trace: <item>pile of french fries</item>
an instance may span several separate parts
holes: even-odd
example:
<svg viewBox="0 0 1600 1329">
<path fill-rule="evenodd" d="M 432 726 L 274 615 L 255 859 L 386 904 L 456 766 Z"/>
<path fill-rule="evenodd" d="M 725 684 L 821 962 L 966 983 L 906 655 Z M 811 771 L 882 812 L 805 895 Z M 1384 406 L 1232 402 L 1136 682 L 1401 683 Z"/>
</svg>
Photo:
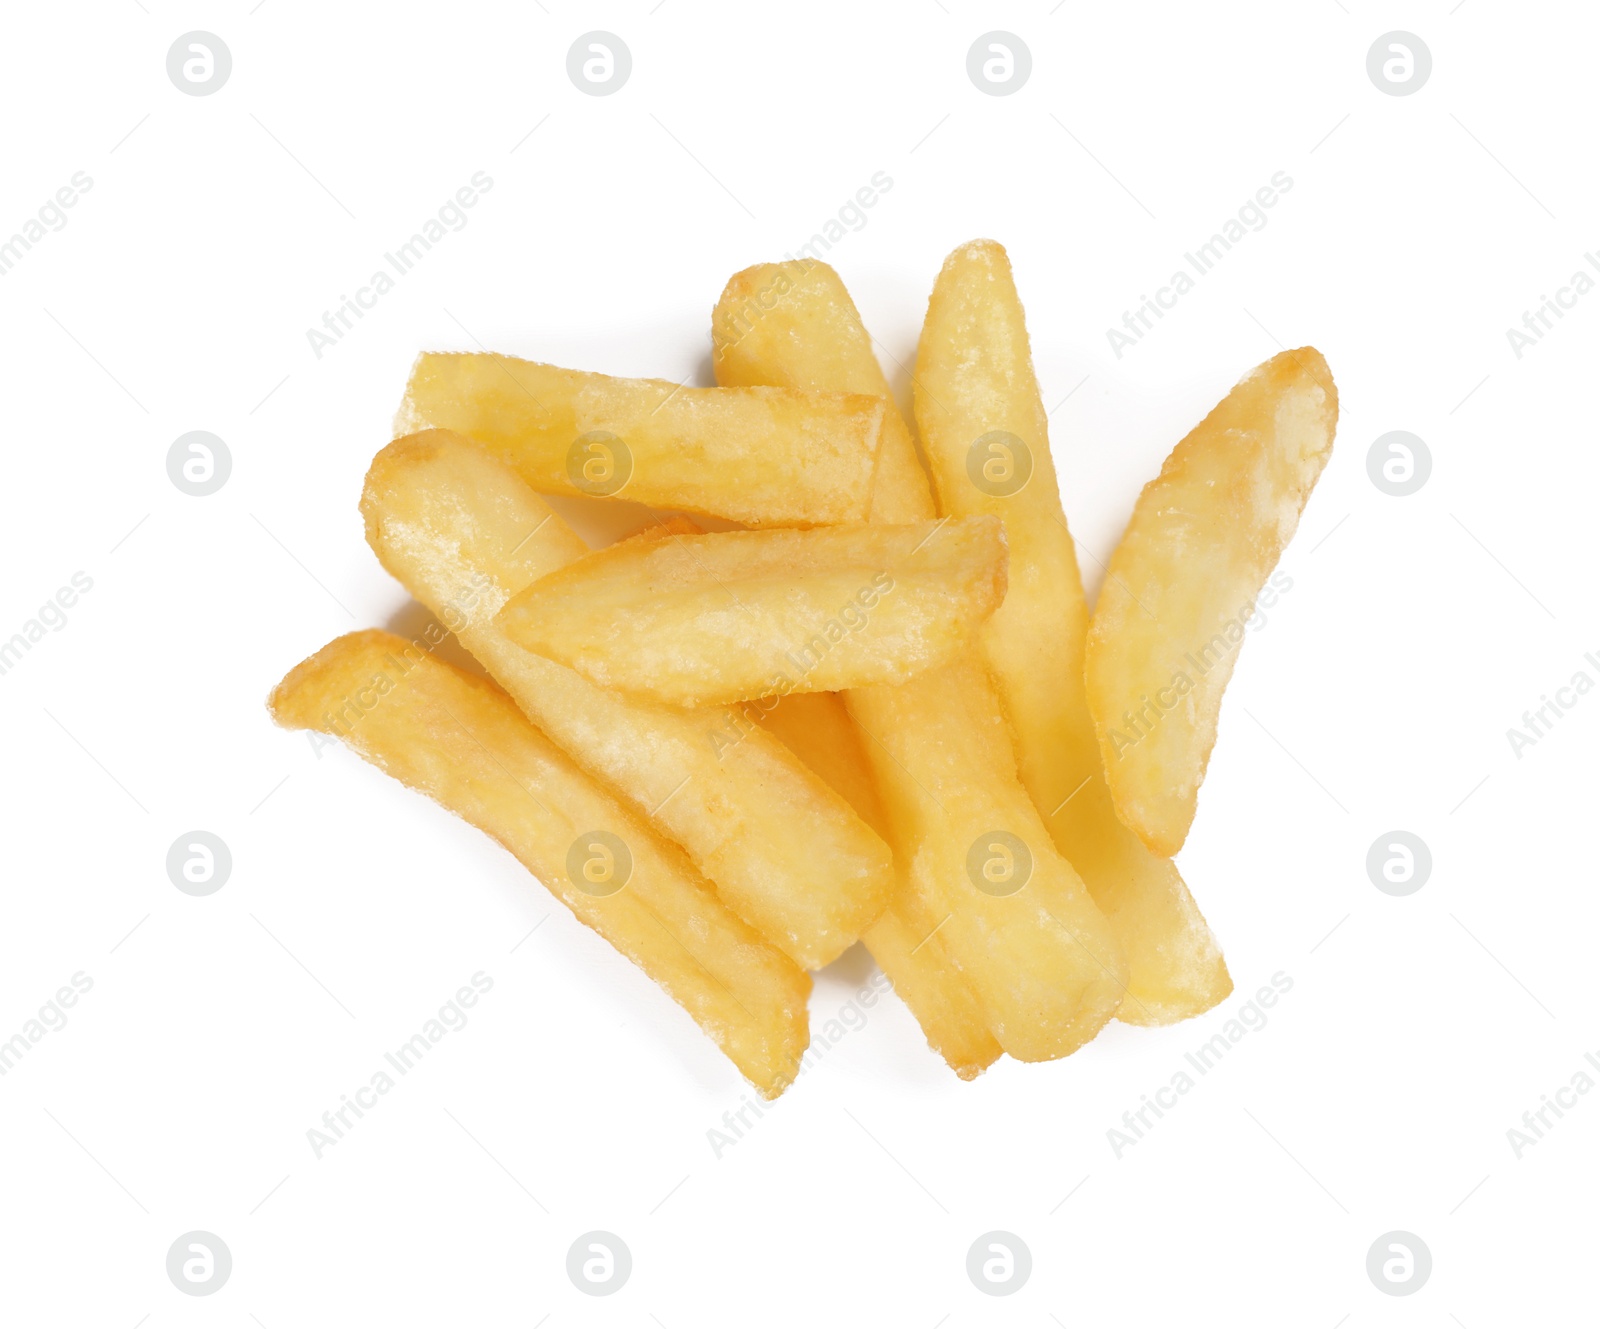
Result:
<svg viewBox="0 0 1600 1329">
<path fill-rule="evenodd" d="M 1280 355 L 1250 373 L 1178 446 L 1140 498 L 1091 618 L 1058 491 L 1020 300 L 1002 247 L 975 241 L 950 255 L 933 289 L 913 376 L 916 436 L 897 408 L 858 313 L 836 272 L 818 261 L 762 265 L 735 275 L 712 313 L 716 388 L 614 378 L 487 354 L 424 354 L 415 365 L 392 441 L 373 461 L 360 502 L 370 548 L 440 625 L 414 642 L 377 630 L 343 636 L 292 669 L 268 702 L 278 724 L 324 732 L 499 840 L 578 916 L 654 979 L 769 1099 L 793 1082 L 808 1042 L 809 974 L 862 940 L 948 1066 L 970 1080 L 1004 1053 L 1027 1062 L 1068 1056 L 1112 1020 L 1159 1026 L 1209 1010 L 1233 987 L 1219 947 L 1172 859 L 1187 836 L 1239 640 L 1331 449 L 1338 399 L 1325 361 L 1310 347 Z M 658 525 L 593 552 L 539 494 L 627 499 L 660 513 Z M 438 658 L 446 630 L 483 666 L 489 680 Z"/>
</svg>

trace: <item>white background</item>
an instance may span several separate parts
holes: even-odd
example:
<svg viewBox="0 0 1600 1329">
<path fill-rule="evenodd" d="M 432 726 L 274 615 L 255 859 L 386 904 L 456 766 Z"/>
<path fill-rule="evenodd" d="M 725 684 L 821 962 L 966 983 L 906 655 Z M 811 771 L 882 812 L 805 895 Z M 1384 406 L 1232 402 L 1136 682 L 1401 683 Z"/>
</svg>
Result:
<svg viewBox="0 0 1600 1329">
<path fill-rule="evenodd" d="M 1596 17 L 1575 5 L 1322 2 L 1215 5 L 697 3 L 335 6 L 106 2 L 9 7 L 0 57 L 6 148 L 0 235 L 11 233 L 80 169 L 94 187 L 0 282 L 0 346 L 8 398 L 1 638 L 82 570 L 94 587 L 0 683 L 7 837 L 0 929 L 0 1040 L 16 1032 L 78 970 L 94 987 L 0 1082 L 0 1321 L 33 1325 L 404 1325 L 1047 1324 L 1511 1325 L 1591 1317 L 1599 1092 L 1517 1159 L 1506 1133 L 1596 1051 L 1593 694 L 1518 760 L 1505 731 L 1600 649 L 1592 585 L 1600 294 L 1586 299 L 1519 361 L 1505 333 L 1600 246 L 1594 159 Z M 347 755 L 272 728 L 261 701 L 287 668 L 339 632 L 404 619 L 406 598 L 364 547 L 355 501 L 418 349 L 475 346 L 617 373 L 706 380 L 709 308 L 732 271 L 797 248 L 880 170 L 894 186 L 830 254 L 887 351 L 908 362 L 942 256 L 975 235 L 1007 244 L 1026 306 L 1067 509 L 1091 581 L 1162 456 L 1246 369 L 1285 346 L 1315 343 L 1333 366 L 1344 410 L 1336 450 L 1283 564 L 1295 583 L 1242 654 L 1183 870 L 1224 945 L 1239 991 L 1207 1018 L 1156 1032 L 1114 1025 L 1074 1058 L 956 1081 L 888 998 L 719 1159 L 706 1133 L 753 1094 L 686 1018 L 481 835 Z M 495 984 L 462 1028 L 319 1161 L 305 1135 L 479 969 Z M 494 181 L 470 217 L 320 360 L 306 334 L 478 170 Z M 1136 348 L 1115 359 L 1105 334 L 1279 170 L 1293 190 Z M 1175 1110 L 1118 1160 L 1106 1135 L 1278 970 L 1294 989 Z M 982 1296 L 964 1272 L 968 1245 L 992 1228 L 1021 1235 L 1035 1257 L 1031 1281 L 1008 1299 Z M 581 1296 L 563 1270 L 568 1245 L 591 1228 L 622 1236 L 635 1270 L 616 1296 Z M 1432 879 L 1408 899 L 1379 894 L 1364 869 L 1374 839 L 1402 827 L 1432 846 Z M 167 1247 L 191 1228 L 222 1236 L 235 1268 L 216 1296 L 186 1298 L 165 1275 Z M 593 28 L 626 40 L 634 72 L 615 96 L 582 96 L 564 72 L 568 45 Z M 167 847 L 196 827 L 226 840 L 234 870 L 220 893 L 191 899 L 166 878 Z M 1414 1297 L 1385 1297 L 1364 1272 L 1368 1246 L 1394 1228 L 1426 1240 L 1434 1274 Z M 1424 437 L 1435 465 L 1419 494 L 1390 498 L 1367 478 L 1367 448 L 1395 428 Z M 234 70 L 214 96 L 182 96 L 165 74 L 167 48 L 192 28 L 222 36 Z M 1368 46 L 1394 28 L 1421 35 L 1435 63 L 1420 93 L 1387 97 L 1366 76 Z M 190 429 L 222 436 L 234 469 L 220 493 L 195 499 L 167 480 L 167 448 Z M 1014 96 L 983 96 L 966 75 L 967 48 L 990 28 L 1022 37 L 1034 71 Z M 814 1031 L 872 977 L 858 949 L 817 980 Z"/>
</svg>

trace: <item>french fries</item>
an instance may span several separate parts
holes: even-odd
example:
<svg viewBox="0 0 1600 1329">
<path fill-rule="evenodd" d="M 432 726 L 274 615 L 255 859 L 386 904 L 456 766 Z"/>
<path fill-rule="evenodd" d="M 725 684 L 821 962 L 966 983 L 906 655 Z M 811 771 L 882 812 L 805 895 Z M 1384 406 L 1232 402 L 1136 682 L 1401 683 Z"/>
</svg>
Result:
<svg viewBox="0 0 1600 1329">
<path fill-rule="evenodd" d="M 626 542 L 589 555 L 525 588 L 502 609 L 496 623 L 513 641 L 574 669 L 601 686 L 688 707 L 900 681 L 958 656 L 1005 595 L 1006 553 L 1001 523 L 991 516 L 950 521 L 674 536 L 668 539 Z"/>
<path fill-rule="evenodd" d="M 790 694 L 783 698 L 768 698 L 744 708 L 745 712 L 771 734 L 849 804 L 863 821 L 881 836 L 887 831 L 882 805 L 858 734 L 838 693 L 824 692 Z"/>
<path fill-rule="evenodd" d="M 917 1020 L 931 1046 L 961 1078 L 970 1081 L 1002 1055 L 970 985 L 952 968 L 937 931 L 939 920 L 924 913 L 914 892 L 901 889 L 863 936 L 863 942 Z M 860 736 L 838 695 L 830 693 L 792 694 L 773 706 L 758 710 L 758 720 L 850 802 L 865 822 L 887 837 L 890 831 Z"/>
<path fill-rule="evenodd" d="M 852 717 L 863 731 L 896 845 L 910 848 L 908 886 L 922 913 L 934 919 L 948 959 L 968 978 L 997 1043 L 1021 1061 L 1052 1060 L 1075 1051 L 1117 1013 L 1126 993 L 1127 966 L 1114 937 L 1071 865 L 1059 855 L 1016 774 L 1015 759 L 996 695 L 981 665 L 974 658 L 921 676 L 907 685 L 853 690 L 845 698 Z"/>
<path fill-rule="evenodd" d="M 362 499 L 368 542 L 385 567 L 444 622 L 535 723 L 593 777 L 607 782 L 683 848 L 732 909 L 804 967 L 817 969 L 841 954 L 882 910 L 895 884 L 889 849 L 840 796 L 749 719 L 728 710 L 690 714 L 600 689 L 572 670 L 520 648 L 496 625 L 495 614 L 508 599 L 540 577 L 578 560 L 587 550 L 574 532 L 504 464 L 447 431 L 434 431 L 394 441 L 373 460 Z"/>
<path fill-rule="evenodd" d="M 939 922 L 924 912 L 914 891 L 903 890 L 863 936 L 869 951 L 921 1027 L 930 1046 L 962 1080 L 973 1080 L 999 1058 L 1003 1050 L 992 1032 L 971 985 L 954 968 L 936 930 Z"/>
<path fill-rule="evenodd" d="M 1111 1020 L 1160 1025 L 1208 1010 L 1232 989 L 1218 946 L 1170 857 L 1185 840 L 1238 642 L 1328 454 L 1338 410 L 1332 378 L 1315 350 L 1292 351 L 1255 370 L 1180 444 L 1140 500 L 1091 619 L 1062 508 L 1024 318 L 1004 249 L 980 240 L 952 253 L 932 291 L 912 385 L 932 481 L 880 368 L 872 340 L 836 272 L 814 261 L 759 265 L 734 276 L 713 311 L 715 389 L 587 373 L 487 354 L 424 354 L 415 363 L 391 443 L 372 461 L 361 503 L 370 548 L 438 621 L 413 643 L 379 631 L 341 637 L 291 671 L 268 701 L 277 723 L 337 735 L 363 757 L 488 832 L 674 998 L 769 1099 L 796 1079 L 808 1041 L 809 975 L 861 939 L 947 1065 L 970 1080 L 1000 1057 L 1040 1061 L 1072 1054 Z M 536 493 L 632 500 L 661 510 L 650 527 L 594 553 Z M 491 673 L 491 682 L 434 657 L 449 631 Z M 687 512 L 746 527 L 709 534 Z"/>
<path fill-rule="evenodd" d="M 902 684 L 852 690 L 844 701 L 862 733 L 891 828 L 890 840 L 920 912 L 931 917 L 952 968 L 965 979 L 999 1046 L 1021 1061 L 1065 1056 L 1097 1032 L 1122 1003 L 1128 971 L 1115 941 L 1070 864 L 1060 856 L 1020 782 L 998 698 L 980 666 L 966 658 Z M 732 278 L 713 316 L 716 372 L 721 383 L 777 382 L 815 390 L 870 391 L 887 398 L 887 387 L 849 296 L 826 265 L 792 264 L 758 266 Z M 931 518 L 934 503 L 915 455 L 881 469 L 873 506 L 900 521 Z M 740 328 L 736 315 L 756 291 L 774 289 L 782 281 L 787 289 L 757 321 Z M 884 434 L 883 448 L 912 445 L 904 427 Z M 892 492 L 884 487 L 890 475 L 900 477 Z"/>
<path fill-rule="evenodd" d="M 1078 871 L 1116 935 L 1129 965 L 1128 996 L 1118 1018 L 1134 1024 L 1162 1024 L 1191 1017 L 1222 1001 L 1233 988 L 1221 952 L 1174 863 L 1151 853 L 1119 820 L 1111 802 L 1084 685 L 1084 646 L 1089 617 L 1073 543 L 1062 508 L 1023 313 L 1003 247 L 982 241 L 963 246 L 948 257 L 930 298 L 913 380 L 916 421 L 944 515 L 988 514 L 1004 519 L 1011 557 L 1008 596 L 981 632 L 983 656 L 1005 707 L 1021 777 L 1060 851 Z"/>
<path fill-rule="evenodd" d="M 1221 700 L 1261 589 L 1295 530 L 1302 510 L 1330 454 L 1337 418 L 1337 392 L 1325 360 L 1308 347 L 1282 353 L 1249 373 L 1171 452 L 1158 477 L 1142 491 L 1126 532 L 1112 556 L 1087 639 L 1086 668 L 1088 695 L 1117 812 L 1154 853 L 1171 856 L 1186 840 L 1215 737 Z"/>
<path fill-rule="evenodd" d="M 713 311 L 713 368 L 719 385 L 751 386 L 768 385 L 804 392 L 817 382 L 837 385 L 839 390 L 883 400 L 885 411 L 869 520 L 892 525 L 923 520 L 933 511 L 926 472 L 874 352 L 871 338 L 837 272 L 824 263 L 792 261 L 751 267 L 732 276 Z M 788 357 L 783 343 L 790 332 L 804 341 L 804 353 Z M 781 307 L 777 319 L 768 320 L 775 307 Z"/>
<path fill-rule="evenodd" d="M 465 435 L 512 465 L 530 486 L 542 492 L 623 498 L 652 506 L 714 515 L 749 525 L 808 525 L 863 520 L 867 514 L 884 408 L 876 399 L 763 388 L 730 393 L 654 380 L 615 378 L 490 354 L 426 354 L 418 357 L 395 423 L 396 436 L 441 427 Z"/>
<path fill-rule="evenodd" d="M 483 830 L 502 843 L 583 921 L 647 973 L 683 1007 L 765 1097 L 776 1097 L 795 1077 L 809 1037 L 806 1011 L 811 979 L 723 905 L 680 852 L 589 778 L 526 719 L 500 689 L 439 660 L 393 634 L 367 630 L 340 638 L 292 670 L 272 694 L 268 707 L 279 724 L 337 735 L 364 758 Z"/>
</svg>

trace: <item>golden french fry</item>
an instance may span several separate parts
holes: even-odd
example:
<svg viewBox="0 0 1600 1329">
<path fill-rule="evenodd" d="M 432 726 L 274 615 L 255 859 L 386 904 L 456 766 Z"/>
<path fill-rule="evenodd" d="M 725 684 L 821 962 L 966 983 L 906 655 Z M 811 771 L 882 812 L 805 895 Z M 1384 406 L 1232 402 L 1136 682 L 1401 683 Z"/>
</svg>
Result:
<svg viewBox="0 0 1600 1329">
<path fill-rule="evenodd" d="M 889 400 L 890 393 L 865 328 L 841 281 L 827 264 L 762 264 L 732 277 L 713 313 L 714 366 L 719 382 L 753 384 L 765 382 L 801 390 L 804 384 L 820 382 Z M 963 1079 L 973 1078 L 1001 1055 L 969 980 L 950 962 L 934 929 L 939 920 L 922 918 L 914 893 L 903 888 L 863 940 L 918 1022 L 930 1044 Z M 934 510 L 927 478 L 901 414 L 892 407 L 886 411 L 870 520 L 896 524 L 923 519 Z M 897 850 L 897 870 L 904 877 L 909 869 L 898 859 L 916 846 L 900 842 L 885 820 L 858 733 L 854 746 L 868 778 L 851 777 L 832 745 L 818 742 L 815 730 L 803 723 L 793 727 L 794 749 L 845 794 L 868 822 L 880 828 Z M 781 299 L 786 307 L 776 320 L 762 324 L 764 315 Z M 772 715 L 781 720 L 784 708 L 811 698 L 791 695 Z M 871 784 L 870 801 L 862 790 Z"/>
<path fill-rule="evenodd" d="M 1134 1024 L 1164 1024 L 1198 1014 L 1225 998 L 1233 988 L 1220 949 L 1172 860 L 1155 856 L 1118 818 L 1111 801 L 1084 683 L 1084 646 L 1089 617 L 1074 548 L 1063 512 L 1023 313 L 1005 250 L 995 242 L 981 241 L 962 246 L 948 257 L 930 299 L 913 381 L 917 425 L 944 515 L 988 514 L 1004 519 L 1010 553 L 1009 594 L 980 634 L 983 655 L 1005 707 L 1022 779 L 1061 852 L 1073 863 L 1116 934 L 1129 965 L 1128 995 L 1118 1018 Z"/>
<path fill-rule="evenodd" d="M 969 980 L 999 1046 L 1020 1061 L 1048 1060 L 1074 1052 L 1117 1013 L 1126 992 L 1127 968 L 1115 938 L 1071 865 L 1059 854 L 1019 780 L 999 700 L 976 658 L 921 675 L 904 686 L 850 690 L 845 704 L 864 733 L 885 807 L 899 843 L 916 846 L 909 860 L 909 888 L 922 913 L 933 920 L 947 955 Z"/>
<path fill-rule="evenodd" d="M 962 1080 L 973 1080 L 999 1058 L 1003 1051 L 991 1030 L 971 985 L 952 965 L 940 937 L 934 933 L 938 922 L 922 912 L 914 891 L 903 891 L 866 931 L 862 940 L 896 992 L 918 1022 L 930 1046 Z"/>
<path fill-rule="evenodd" d="M 718 384 L 753 387 L 767 385 L 803 392 L 816 384 L 836 385 L 831 389 L 883 399 L 885 407 L 869 521 L 896 524 L 924 520 L 933 510 L 926 472 L 873 350 L 872 340 L 838 274 L 824 263 L 793 261 L 752 267 L 732 276 L 713 312 L 713 365 Z M 803 354 L 787 355 L 784 343 L 791 334 L 803 343 Z"/>
<path fill-rule="evenodd" d="M 398 440 L 379 453 L 368 474 L 362 501 L 369 543 L 385 567 L 444 623 L 507 691 L 531 720 L 589 774 L 607 783 L 686 852 L 732 910 L 806 968 L 819 968 L 841 954 L 881 911 L 895 887 L 889 848 L 846 802 L 781 744 L 742 715 L 726 710 L 687 712 L 602 689 L 567 667 L 518 647 L 495 622 L 501 605 L 536 580 L 584 556 L 588 550 L 570 528 L 504 464 L 452 433 L 434 431 Z M 642 543 L 697 529 L 680 517 L 632 538 Z"/>
<path fill-rule="evenodd" d="M 876 399 L 775 389 L 688 388 L 662 380 L 623 379 L 489 354 L 426 353 L 418 358 L 394 427 L 396 436 L 442 427 L 466 436 L 511 464 L 531 487 L 544 492 L 622 498 L 653 506 L 715 515 L 750 525 L 810 525 L 862 520 L 866 515 L 884 409 Z"/>
<path fill-rule="evenodd" d="M 830 692 L 792 694 L 741 704 L 739 711 L 771 734 L 849 804 L 862 820 L 882 837 L 888 830 L 880 798 L 856 730 L 839 694 Z"/>
<path fill-rule="evenodd" d="M 515 643 L 575 669 L 596 684 L 682 706 L 712 705 L 768 696 L 903 680 L 960 654 L 1004 596 L 1006 555 L 1000 522 L 991 516 L 902 526 L 854 525 L 798 530 L 741 531 L 628 542 L 595 552 L 514 595 L 498 617 L 498 625 Z"/>
<path fill-rule="evenodd" d="M 933 923 L 950 964 L 967 981 L 1000 1047 L 1021 1060 L 1065 1056 L 1089 1038 L 1115 1013 L 1123 998 L 1127 969 L 1113 936 L 1069 863 L 1058 853 L 1020 781 L 998 698 L 980 666 L 965 658 L 900 684 L 851 690 L 844 700 L 860 730 L 885 805 L 897 861 L 908 870 L 907 891 Z M 731 280 L 714 315 L 715 367 L 720 383 L 778 382 L 820 390 L 888 392 L 864 330 L 840 335 L 841 326 L 859 327 L 859 317 L 837 277 L 826 265 L 797 263 L 753 268 Z M 932 496 L 915 456 L 880 467 L 873 509 L 901 522 L 933 516 Z M 782 278 L 788 289 L 746 327 L 736 317 L 754 291 L 773 288 Z M 912 447 L 908 431 L 885 431 L 882 449 Z"/>
<path fill-rule="evenodd" d="M 368 630 L 340 638 L 293 669 L 273 692 L 268 706 L 279 725 L 335 734 L 366 760 L 485 831 L 506 847 L 584 922 L 647 973 L 683 1007 L 765 1097 L 776 1097 L 794 1079 L 807 1044 L 810 977 L 728 910 L 679 850 L 596 784 L 524 718 L 500 688 L 441 661 L 394 634 Z"/>
<path fill-rule="evenodd" d="M 1156 854 L 1175 855 L 1187 836 L 1215 736 L 1222 697 L 1263 585 L 1297 527 L 1300 514 L 1329 456 L 1337 420 L 1337 391 L 1325 360 L 1313 347 L 1281 353 L 1251 372 L 1173 449 L 1157 478 L 1145 487 L 1112 559 L 1088 633 L 1086 663 L 1088 695 L 1117 812 Z"/>
<path fill-rule="evenodd" d="M 918 1021 L 932 1047 L 962 1079 L 972 1080 L 1002 1054 L 969 983 L 952 970 L 937 931 L 938 920 L 921 913 L 915 892 L 901 890 L 862 936 L 867 948 Z M 865 822 L 887 836 L 891 833 L 859 735 L 837 693 L 794 694 L 758 712 L 758 720 L 852 804 Z M 751 703 L 752 711 L 764 704 Z"/>
</svg>

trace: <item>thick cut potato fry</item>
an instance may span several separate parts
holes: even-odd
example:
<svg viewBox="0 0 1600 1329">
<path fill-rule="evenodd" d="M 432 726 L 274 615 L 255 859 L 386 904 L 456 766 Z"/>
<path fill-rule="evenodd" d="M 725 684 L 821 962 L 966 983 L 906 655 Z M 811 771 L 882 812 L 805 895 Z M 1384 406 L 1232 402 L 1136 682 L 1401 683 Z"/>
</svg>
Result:
<svg viewBox="0 0 1600 1329">
<path fill-rule="evenodd" d="M 891 401 L 890 389 L 872 349 L 870 337 L 838 275 L 826 264 L 791 263 L 758 265 L 733 276 L 713 312 L 714 367 L 719 383 L 752 385 L 766 383 L 800 390 L 816 382 Z M 920 916 L 914 892 L 903 887 L 863 941 L 918 1022 L 931 1046 L 963 1080 L 975 1077 L 1001 1054 L 969 980 L 948 960 L 933 921 Z M 935 511 L 927 477 L 905 422 L 892 404 L 885 414 L 870 521 L 900 523 L 924 519 Z M 769 728 L 793 739 L 793 749 L 853 802 L 853 806 L 896 847 L 896 869 L 905 881 L 914 844 L 900 841 L 885 818 L 858 731 L 855 746 L 865 777 L 852 776 L 836 750 L 803 723 L 784 730 L 780 705 Z M 769 322 L 763 318 L 780 299 L 784 309 Z M 784 705 L 810 700 L 791 696 Z M 871 785 L 870 800 L 861 790 Z"/>
<path fill-rule="evenodd" d="M 921 913 L 915 893 L 902 890 L 863 935 L 865 945 L 921 1026 L 931 1046 L 963 1080 L 973 1079 L 1002 1054 L 969 983 L 953 971 L 937 931 L 938 920 Z M 793 694 L 759 713 L 759 720 L 853 805 L 863 820 L 886 836 L 891 833 L 858 732 L 837 693 Z"/>
<path fill-rule="evenodd" d="M 742 386 L 768 385 L 804 392 L 819 384 L 831 385 L 826 389 L 881 398 L 886 405 L 869 521 L 894 524 L 923 520 L 933 511 L 926 472 L 873 350 L 872 340 L 839 276 L 828 264 L 792 261 L 754 266 L 731 277 L 713 312 L 713 365 L 718 384 Z"/>
<path fill-rule="evenodd" d="M 861 739 L 838 693 L 820 692 L 765 699 L 743 705 L 740 710 L 761 725 L 843 798 L 867 825 L 882 836 L 886 833 L 886 822 L 878 791 L 861 745 Z"/>
<path fill-rule="evenodd" d="M 953 966 L 939 936 L 934 934 L 939 922 L 922 913 L 914 891 L 904 890 L 864 934 L 863 941 L 899 996 L 917 1020 L 930 1046 L 962 1080 L 973 1080 L 999 1058 L 1003 1050 L 991 1031 L 971 985 Z"/>
<path fill-rule="evenodd" d="M 1153 852 L 1170 856 L 1185 842 L 1215 737 L 1222 696 L 1263 585 L 1297 527 L 1300 514 L 1330 454 L 1337 418 L 1337 392 L 1326 362 L 1313 347 L 1281 353 L 1244 377 L 1218 406 L 1175 447 L 1157 478 L 1142 491 L 1126 532 L 1112 556 L 1087 639 L 1086 668 L 1088 695 L 1117 812 Z"/>
<path fill-rule="evenodd" d="M 851 690 L 845 700 L 853 718 L 866 734 L 881 795 L 898 842 L 916 846 L 909 863 L 909 887 L 921 913 L 933 920 L 948 957 L 969 980 L 998 1044 L 1019 1061 L 1046 1060 L 1068 1055 L 1116 1015 L 1126 993 L 1127 967 L 1115 938 L 1072 866 L 1060 855 L 1016 774 L 1015 759 L 999 701 L 981 664 L 974 659 L 927 673 L 901 686 Z"/>
<path fill-rule="evenodd" d="M 915 417 L 944 515 L 987 514 L 1004 519 L 1011 559 L 1007 598 L 982 631 L 982 651 L 1007 713 L 1022 779 L 1058 847 L 1079 873 L 1116 934 L 1129 965 L 1128 997 L 1118 1018 L 1135 1024 L 1164 1024 L 1196 1015 L 1225 999 L 1233 987 L 1218 945 L 1173 862 L 1156 856 L 1118 818 L 1112 805 L 1083 679 L 1088 612 L 1073 543 L 1063 514 L 1022 308 L 1003 247 L 983 240 L 959 248 L 947 260 L 932 292 L 914 376 Z"/>
<path fill-rule="evenodd" d="M 494 622 L 502 604 L 535 580 L 579 559 L 588 551 L 575 534 L 509 467 L 452 433 L 435 431 L 391 442 L 372 463 L 362 499 L 368 542 L 386 568 L 447 625 L 534 722 L 591 775 L 606 782 L 686 852 L 734 911 L 805 968 L 819 968 L 841 954 L 883 909 L 895 885 L 889 848 L 837 793 L 771 736 L 731 710 L 690 713 L 604 690 L 565 666 L 517 647 Z M 643 542 L 697 529 L 680 517 L 632 538 Z"/>
<path fill-rule="evenodd" d="M 395 425 L 396 436 L 442 427 L 465 435 L 514 466 L 527 484 L 544 492 L 623 498 L 652 506 L 710 514 L 750 525 L 813 525 L 865 519 L 885 409 L 876 399 L 775 389 L 686 388 L 663 380 L 623 379 L 489 354 L 429 353 L 416 361 Z"/>
<path fill-rule="evenodd" d="M 1021 1060 L 1065 1056 L 1100 1029 L 1122 1003 L 1127 969 L 1113 936 L 1073 869 L 1056 850 L 1020 781 L 998 697 L 980 666 L 966 660 L 921 674 L 907 684 L 851 690 L 844 700 L 860 730 L 884 803 L 897 862 L 907 873 L 906 897 L 933 923 L 954 977 L 966 982 L 1000 1047 Z M 799 263 L 752 268 L 731 280 L 714 315 L 717 378 L 726 383 L 770 382 L 819 390 L 888 392 L 869 339 L 841 282 L 827 265 Z M 927 520 L 935 511 L 928 483 L 905 426 L 885 430 L 882 454 L 898 446 L 900 458 L 879 467 L 873 514 L 896 521 Z M 746 327 L 738 321 L 752 294 L 781 286 L 786 289 Z M 925 1003 L 912 1006 L 926 1033 L 938 1014 Z"/>
<path fill-rule="evenodd" d="M 598 551 L 521 591 L 500 613 L 498 623 L 512 641 L 569 666 L 599 685 L 690 707 L 906 679 L 960 654 L 1004 596 L 1006 555 L 1000 521 L 982 517 L 902 526 L 851 525 L 812 529 L 733 532 L 629 542 Z"/>
<path fill-rule="evenodd" d="M 680 851 L 597 785 L 524 718 L 500 688 L 422 652 L 417 646 L 389 633 L 368 630 L 340 638 L 298 666 L 275 688 L 268 705 L 278 724 L 335 734 L 369 762 L 437 801 L 503 844 L 583 921 L 647 973 L 683 1007 L 766 1097 L 775 1097 L 794 1079 L 808 1041 L 809 977 L 728 909 Z"/>
</svg>

